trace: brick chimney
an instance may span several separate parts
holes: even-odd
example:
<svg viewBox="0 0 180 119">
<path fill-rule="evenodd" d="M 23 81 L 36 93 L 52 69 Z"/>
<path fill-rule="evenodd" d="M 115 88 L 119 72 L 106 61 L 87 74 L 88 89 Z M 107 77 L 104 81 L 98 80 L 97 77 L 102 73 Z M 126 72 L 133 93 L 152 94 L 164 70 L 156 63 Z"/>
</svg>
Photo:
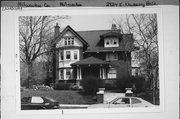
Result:
<svg viewBox="0 0 180 119">
<path fill-rule="evenodd" d="M 57 73 L 58 66 L 58 62 L 57 61 L 59 57 L 58 54 L 58 50 L 56 50 L 56 42 L 59 36 L 60 32 L 60 28 L 57 22 L 56 25 L 54 28 L 55 28 L 54 31 L 54 39 L 52 43 L 53 44 L 52 48 L 53 52 L 52 61 L 53 65 L 52 63 L 53 67 L 52 72 L 52 76 L 53 82 L 51 83 L 55 83 L 58 77 L 57 76 L 58 71 Z"/>
<path fill-rule="evenodd" d="M 59 23 L 56 23 L 55 30 L 55 34 L 54 35 L 56 41 L 56 39 L 59 35 L 60 33 L 60 28 L 58 24 Z"/>
<path fill-rule="evenodd" d="M 117 30 L 116 24 L 112 24 L 111 30 Z"/>
</svg>

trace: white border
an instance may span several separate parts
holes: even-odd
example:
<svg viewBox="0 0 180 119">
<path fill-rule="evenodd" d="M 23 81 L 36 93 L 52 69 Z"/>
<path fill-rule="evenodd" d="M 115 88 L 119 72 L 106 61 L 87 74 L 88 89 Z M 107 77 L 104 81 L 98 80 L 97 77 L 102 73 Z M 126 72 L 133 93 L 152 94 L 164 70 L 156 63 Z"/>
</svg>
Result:
<svg viewBox="0 0 180 119">
<path fill-rule="evenodd" d="M 16 56 L 15 70 L 17 70 L 16 75 L 16 113 L 19 115 L 40 114 L 47 115 L 51 114 L 60 115 L 65 114 L 63 115 L 70 114 L 101 114 L 126 113 L 132 113 L 153 112 L 164 112 L 164 69 L 163 64 L 164 66 L 163 39 L 162 16 L 162 11 L 160 7 L 156 7 L 136 8 L 98 8 L 92 7 L 94 8 L 70 8 L 72 9 L 66 8 L 23 8 L 23 10 L 19 12 L 16 12 L 15 17 L 15 50 L 17 57 Z M 76 109 L 52 110 L 38 110 L 33 111 L 31 110 L 25 111 L 21 111 L 20 108 L 20 77 L 19 50 L 19 26 L 18 17 L 21 16 L 33 16 L 38 15 L 36 16 L 43 15 L 92 15 L 99 14 L 103 15 L 108 14 L 120 14 L 139 14 L 141 13 L 146 13 L 144 14 L 153 13 L 157 13 L 158 23 L 158 35 L 159 55 L 159 71 L 160 83 L 159 81 L 160 87 L 160 106 L 155 107 L 151 108 L 120 108 L 106 109 L 102 108 L 92 109 Z"/>
</svg>

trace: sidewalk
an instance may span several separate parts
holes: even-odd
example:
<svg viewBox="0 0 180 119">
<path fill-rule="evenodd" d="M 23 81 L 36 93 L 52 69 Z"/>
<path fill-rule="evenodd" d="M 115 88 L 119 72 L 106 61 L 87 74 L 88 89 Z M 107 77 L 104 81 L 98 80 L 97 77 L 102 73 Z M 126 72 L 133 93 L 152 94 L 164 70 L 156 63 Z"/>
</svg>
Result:
<svg viewBox="0 0 180 119">
<path fill-rule="evenodd" d="M 60 104 L 59 107 L 60 105 L 60 109 L 74 109 L 87 108 L 89 106 L 87 105 L 82 105 L 68 104 Z"/>
</svg>

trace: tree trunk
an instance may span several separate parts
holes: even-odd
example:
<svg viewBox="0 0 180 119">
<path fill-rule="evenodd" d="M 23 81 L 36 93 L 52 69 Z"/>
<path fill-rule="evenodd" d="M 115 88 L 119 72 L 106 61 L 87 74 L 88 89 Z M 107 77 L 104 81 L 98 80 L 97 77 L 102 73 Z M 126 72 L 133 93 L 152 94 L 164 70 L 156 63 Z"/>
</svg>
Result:
<svg viewBox="0 0 180 119">
<path fill-rule="evenodd" d="M 27 65 L 28 69 L 28 73 L 27 82 L 27 88 L 32 88 L 33 82 L 33 75 L 32 77 L 33 72 L 33 68 L 32 63 L 28 63 Z"/>
</svg>

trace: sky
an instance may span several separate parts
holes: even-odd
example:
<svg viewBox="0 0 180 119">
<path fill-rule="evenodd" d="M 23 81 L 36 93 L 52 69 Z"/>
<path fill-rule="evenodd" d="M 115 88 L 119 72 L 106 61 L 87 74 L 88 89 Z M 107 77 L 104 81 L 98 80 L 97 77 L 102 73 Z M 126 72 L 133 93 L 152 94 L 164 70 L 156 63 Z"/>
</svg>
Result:
<svg viewBox="0 0 180 119">
<path fill-rule="evenodd" d="M 67 26 L 68 25 L 70 25 L 75 31 L 79 31 L 96 30 L 106 30 L 111 29 L 112 24 L 113 22 L 113 18 L 120 18 L 120 14 L 119 16 L 115 15 L 77 15 L 75 16 L 69 16 L 72 17 L 68 20 L 64 20 L 59 23 L 59 25 L 63 28 Z"/>
</svg>

